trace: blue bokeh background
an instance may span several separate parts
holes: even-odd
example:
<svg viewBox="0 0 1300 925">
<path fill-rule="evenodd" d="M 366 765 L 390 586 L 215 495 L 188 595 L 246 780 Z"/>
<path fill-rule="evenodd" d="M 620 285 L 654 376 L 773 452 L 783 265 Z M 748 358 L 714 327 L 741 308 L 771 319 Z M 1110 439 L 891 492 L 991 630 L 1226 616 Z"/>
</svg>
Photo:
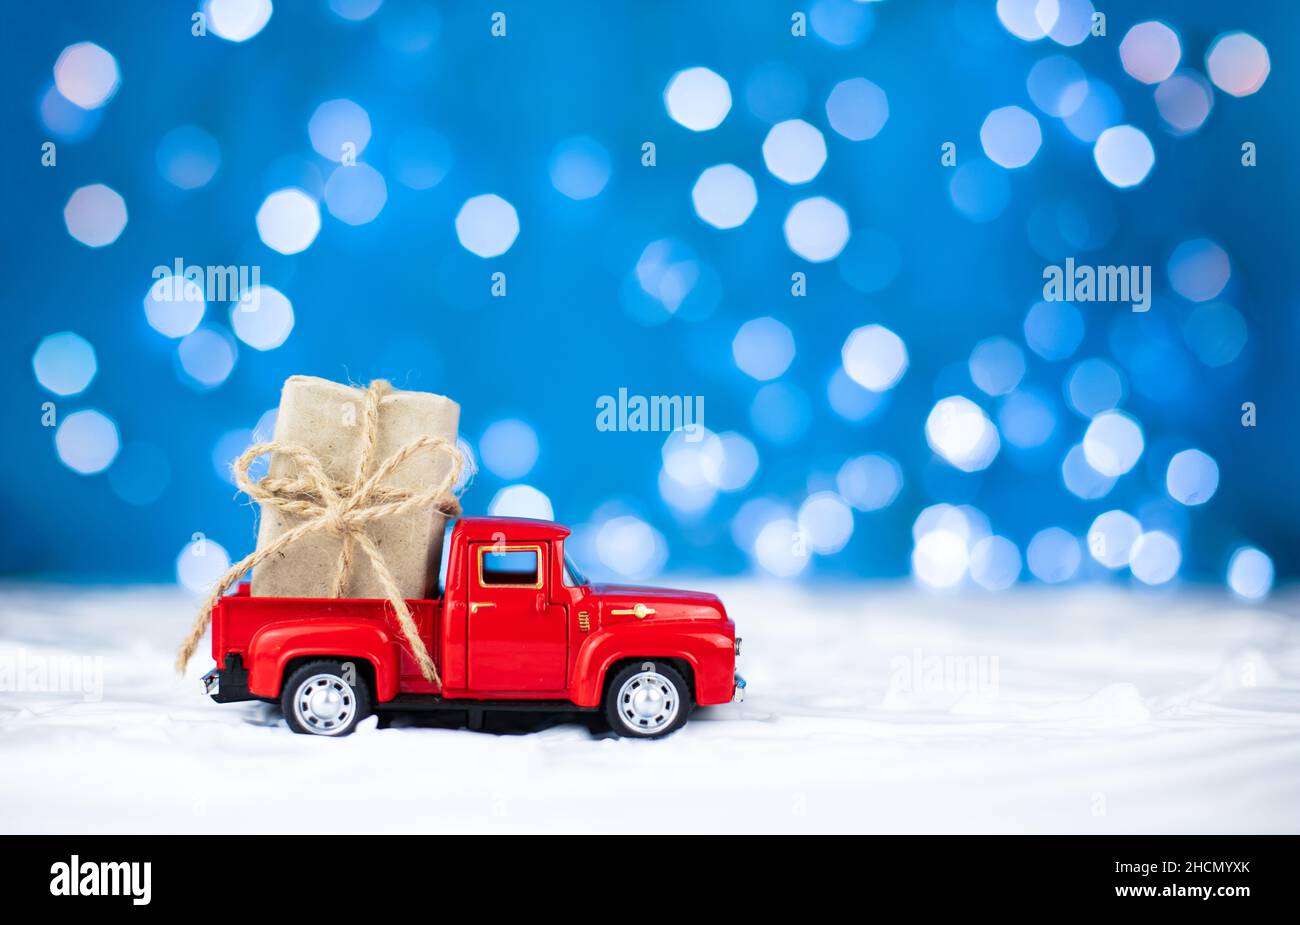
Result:
<svg viewBox="0 0 1300 925">
<path fill-rule="evenodd" d="M 844 460 L 872 450 L 891 455 L 905 474 L 901 494 L 882 511 L 854 511 L 853 536 L 839 553 L 815 556 L 802 578 L 907 576 L 917 514 L 934 503 L 972 504 L 1023 551 L 1037 531 L 1058 525 L 1081 539 L 1098 513 L 1118 507 L 1175 536 L 1182 547 L 1181 579 L 1222 582 L 1230 553 L 1244 542 L 1265 550 L 1282 578 L 1297 574 L 1296 369 L 1296 21 L 1287 4 L 1125 3 L 1108 10 L 1108 34 L 1072 47 L 1016 39 L 999 21 L 994 2 L 629 3 L 384 3 L 369 19 L 347 23 L 323 3 L 278 3 L 265 29 L 245 43 L 190 35 L 190 7 L 177 4 L 15 4 L 7 11 L 0 62 L 6 135 L 0 279 L 5 439 L 11 473 L 0 482 L 7 529 L 0 536 L 3 572 L 107 580 L 170 579 L 180 551 L 198 531 L 239 557 L 253 547 L 254 519 L 212 458 L 222 435 L 251 428 L 276 402 L 282 379 L 297 373 L 441 392 L 462 403 L 462 433 L 473 448 L 493 421 L 518 417 L 538 435 L 537 464 L 517 479 L 480 471 L 464 499 L 466 511 L 483 514 L 500 488 L 521 481 L 547 494 L 558 520 L 597 532 L 603 518 L 632 515 L 650 526 L 662 553 L 649 570 L 738 573 L 757 567 L 731 530 L 738 509 L 758 497 L 795 511 L 811 492 L 833 489 Z M 154 267 L 180 258 L 193 265 L 252 264 L 293 302 L 296 324 L 284 345 L 264 353 L 241 344 L 233 373 L 205 391 L 179 372 L 176 343 L 149 326 L 142 307 Z M 704 395 L 708 428 L 747 435 L 761 459 L 754 480 L 688 516 L 660 495 L 663 435 L 597 431 L 594 401 L 623 387 L 636 394 Z M 966 364 L 975 343 L 998 334 L 1025 348 L 1027 387 L 1046 398 L 1057 423 L 1049 443 L 1030 453 L 1005 445 L 987 470 L 963 474 L 927 446 L 924 421 L 939 398 L 960 393 L 995 414 L 999 402 L 973 386 Z M 386 176 L 387 201 L 374 222 L 352 227 L 323 212 L 321 233 L 303 253 L 285 257 L 262 244 L 253 219 L 268 193 L 296 184 L 316 197 L 334 165 L 312 150 L 307 124 L 319 104 L 342 97 L 368 112 L 373 137 L 359 159 Z M 1219 91 L 1205 126 L 1184 138 L 1162 130 L 1150 88 L 1125 74 L 1116 47 L 1132 23 L 1164 19 L 1182 38 L 1182 66 L 1204 71 L 1204 52 L 1221 32 L 1244 29 L 1266 45 L 1273 69 L 1260 92 L 1237 99 Z M 1102 178 L 1088 145 L 1030 102 L 1025 77 L 1038 59 L 1066 54 L 1117 93 L 1123 118 L 1152 138 L 1157 164 L 1141 186 L 1121 191 Z M 1123 407 L 1145 431 L 1144 458 L 1103 499 L 1081 500 L 1063 486 L 1060 461 L 1088 424 L 1067 406 L 1061 384 L 1074 361 L 1108 357 L 1127 382 Z M 1151 264 L 1156 300 L 1144 316 L 1112 304 L 1082 305 L 1085 339 L 1067 360 L 1048 361 L 1025 347 L 1024 316 L 1042 296 L 1043 266 L 1071 255 L 1095 264 Z M 1009 200 L 997 219 L 976 224 L 954 208 L 939 145 L 954 141 L 960 163 L 981 158 L 979 128 L 989 111 L 1012 104 L 1036 114 L 1043 146 L 1028 167 L 1008 172 Z M 1187 348 L 1182 327 L 1195 306 L 1171 291 L 1166 266 L 1179 243 L 1204 236 L 1230 255 L 1232 276 L 1220 297 L 1246 318 L 1248 343 L 1232 363 L 1209 369 Z M 855 234 L 871 231 L 896 245 L 898 267 L 870 294 L 850 284 L 859 250 L 817 265 L 792 254 L 781 232 L 789 207 L 813 194 L 842 204 Z M 885 324 L 905 341 L 911 362 L 900 383 L 865 421 L 847 421 L 826 399 L 848 332 L 867 323 Z M 752 112 L 751 77 L 777 63 L 802 77 L 803 92 L 766 102 L 825 133 L 828 162 L 811 184 L 792 188 L 767 171 L 760 148 L 770 124 Z M 125 450 L 103 474 L 81 475 L 61 463 L 40 414 L 47 400 L 63 415 L 93 407 L 116 421 L 124 448 L 147 444 L 159 497 L 132 505 Z M 775 316 L 793 332 L 797 356 L 780 380 L 797 399 L 791 439 L 765 438 L 750 406 L 762 385 L 736 367 L 731 342 L 745 321 Z M 76 138 L 53 135 L 40 114 L 60 51 L 79 41 L 94 41 L 117 58 L 122 85 Z M 629 277 L 645 247 L 668 238 L 705 272 L 696 312 L 647 324 L 630 309 Z M 704 65 L 728 80 L 734 104 L 719 128 L 693 133 L 669 117 L 662 94 L 676 71 Z M 740 228 L 719 232 L 694 214 L 690 191 L 702 169 L 733 162 L 756 180 L 758 207 Z M 460 247 L 452 220 L 466 199 L 493 192 L 516 206 L 522 231 L 506 254 L 485 260 Z M 33 376 L 32 354 L 44 336 L 71 330 L 94 345 L 98 370 L 87 390 L 54 397 Z M 875 139 L 854 143 L 831 130 L 823 104 L 837 81 L 865 76 L 888 93 L 889 121 Z M 103 182 L 124 196 L 130 220 L 118 241 L 94 250 L 71 238 L 61 213 L 73 190 Z M 221 167 L 208 185 L 184 192 L 162 178 L 155 153 L 164 134 L 181 125 L 199 125 L 220 145 Z M 574 202 L 553 187 L 547 166 L 557 144 L 588 135 L 610 154 L 610 179 L 597 197 Z M 446 139 L 453 160 L 436 187 L 414 191 L 394 180 L 396 139 L 411 126 L 430 126 Z M 1164 492 L 1165 467 L 1175 451 L 1197 446 L 1219 462 L 1220 486 L 1208 504 L 1184 509 Z M 1106 231 L 1088 252 L 1034 240 L 1034 216 L 1062 199 Z M 812 12 L 808 36 L 790 35 L 792 5 Z M 208 304 L 205 323 L 229 329 L 228 306 Z M 589 541 L 589 571 L 617 575 Z M 57 167 L 41 166 L 40 145 L 58 142 Z M 508 296 L 490 297 L 491 273 L 507 274 Z M 1244 140 L 1258 145 L 1258 167 L 1240 166 Z M 846 47 L 819 35 L 817 26 L 847 29 Z M 791 296 L 791 273 L 807 273 L 808 296 Z M 1088 564 L 1075 577 L 1130 579 Z M 1257 402 L 1258 427 L 1243 428 L 1240 408 Z M 493 11 L 507 13 L 507 36 L 490 35 Z M 643 142 L 656 143 L 657 166 L 641 166 Z"/>
</svg>

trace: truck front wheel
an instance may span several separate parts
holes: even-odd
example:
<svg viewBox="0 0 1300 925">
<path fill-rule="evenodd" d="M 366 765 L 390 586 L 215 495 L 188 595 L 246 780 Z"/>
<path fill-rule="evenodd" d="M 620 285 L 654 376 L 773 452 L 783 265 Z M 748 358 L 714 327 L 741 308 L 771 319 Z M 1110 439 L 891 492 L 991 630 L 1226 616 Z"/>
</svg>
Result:
<svg viewBox="0 0 1300 925">
<path fill-rule="evenodd" d="M 620 736 L 647 738 L 664 736 L 681 727 L 686 721 L 693 705 L 688 684 L 678 671 L 666 663 L 646 660 L 629 664 L 616 673 L 609 685 L 606 696 L 605 713 L 612 730 Z"/>
<path fill-rule="evenodd" d="M 283 712 L 290 729 L 296 733 L 332 736 L 342 736 L 353 732 L 358 722 L 371 713 L 371 695 L 365 679 L 354 663 L 345 663 L 333 660 L 319 660 L 304 664 L 290 673 L 283 686 L 281 702 Z"/>
</svg>

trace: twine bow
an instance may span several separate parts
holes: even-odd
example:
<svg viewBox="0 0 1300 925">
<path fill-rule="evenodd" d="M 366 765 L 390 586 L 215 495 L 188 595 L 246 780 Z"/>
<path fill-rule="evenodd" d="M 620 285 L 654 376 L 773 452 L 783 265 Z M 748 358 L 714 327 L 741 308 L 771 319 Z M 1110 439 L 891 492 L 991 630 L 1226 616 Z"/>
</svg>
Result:
<svg viewBox="0 0 1300 925">
<path fill-rule="evenodd" d="M 191 631 L 178 650 L 175 667 L 182 674 L 208 628 L 214 608 L 224 595 L 250 570 L 305 536 L 325 532 L 343 538 L 338 565 L 330 594 L 340 598 L 357 548 L 368 558 L 388 603 L 392 606 L 406 642 L 425 679 L 442 685 L 433 660 L 419 633 L 395 579 L 366 528 L 373 521 L 433 506 L 450 518 L 460 514 L 460 506 L 452 492 L 465 462 L 454 441 L 423 434 L 402 446 L 368 475 L 377 442 L 380 400 L 393 389 L 387 381 L 375 379 L 366 390 L 362 449 L 356 475 L 350 484 L 334 484 L 313 452 L 294 444 L 270 442 L 251 445 L 232 465 L 238 487 L 258 503 L 305 520 L 266 546 L 253 552 L 232 566 L 206 598 Z M 418 491 L 385 487 L 381 484 L 411 457 L 423 452 L 446 452 L 453 462 L 442 483 Z M 254 483 L 247 473 L 254 460 L 272 451 L 296 462 L 296 475 L 291 478 L 266 478 Z"/>
</svg>

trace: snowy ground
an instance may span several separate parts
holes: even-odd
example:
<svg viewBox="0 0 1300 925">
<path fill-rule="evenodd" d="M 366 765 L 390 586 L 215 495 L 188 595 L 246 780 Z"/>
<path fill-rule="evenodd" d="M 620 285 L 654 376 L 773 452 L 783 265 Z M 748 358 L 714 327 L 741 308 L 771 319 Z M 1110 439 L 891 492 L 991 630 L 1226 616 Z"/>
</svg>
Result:
<svg viewBox="0 0 1300 925">
<path fill-rule="evenodd" d="M 665 741 L 620 741 L 575 718 L 532 719 L 528 734 L 478 733 L 402 718 L 381 729 L 373 718 L 351 739 L 333 740 L 291 735 L 273 708 L 260 704 L 214 705 L 198 691 L 206 659 L 181 681 L 170 672 L 171 651 L 192 618 L 193 601 L 172 589 L 0 588 L 0 832 L 481 831 L 1300 832 L 1300 597 L 1284 596 L 1263 607 L 1245 607 L 1219 596 L 1147 596 L 1114 590 L 1025 591 L 1003 596 L 942 597 L 899 586 L 866 586 L 817 593 L 757 584 L 693 582 L 722 594 L 746 641 L 740 668 L 751 682 L 747 704 L 699 710 L 685 729 Z M 68 668 L 70 658 L 89 658 L 88 694 L 19 691 L 34 665 Z M 102 695 L 95 693 L 95 657 L 102 657 Z"/>
</svg>

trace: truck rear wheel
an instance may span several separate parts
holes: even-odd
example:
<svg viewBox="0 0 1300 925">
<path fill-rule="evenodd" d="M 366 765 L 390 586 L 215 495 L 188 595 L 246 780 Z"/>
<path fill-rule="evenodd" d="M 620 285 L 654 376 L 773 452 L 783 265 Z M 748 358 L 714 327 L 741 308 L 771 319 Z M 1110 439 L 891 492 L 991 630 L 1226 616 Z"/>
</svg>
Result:
<svg viewBox="0 0 1300 925">
<path fill-rule="evenodd" d="M 347 735 L 354 731 L 358 722 L 370 714 L 372 701 L 366 680 L 355 664 L 331 660 L 319 660 L 304 664 L 290 673 L 283 686 L 281 704 L 289 728 L 296 733 L 332 736 Z"/>
<path fill-rule="evenodd" d="M 626 666 L 615 674 L 608 687 L 605 708 L 606 717 L 613 731 L 620 736 L 646 738 L 665 736 L 685 724 L 693 704 L 689 687 L 679 672 L 666 663 L 645 659 Z"/>
</svg>

